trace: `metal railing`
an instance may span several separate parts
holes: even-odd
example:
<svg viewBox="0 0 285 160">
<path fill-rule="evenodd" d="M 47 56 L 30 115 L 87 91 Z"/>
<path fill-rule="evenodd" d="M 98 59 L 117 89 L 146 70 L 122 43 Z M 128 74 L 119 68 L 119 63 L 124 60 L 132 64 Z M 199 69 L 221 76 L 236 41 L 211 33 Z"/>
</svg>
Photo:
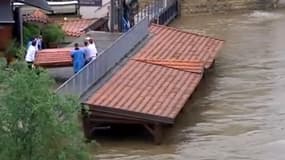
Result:
<svg viewBox="0 0 285 160">
<path fill-rule="evenodd" d="M 164 8 L 158 18 L 158 22 L 157 23 L 161 25 L 166 25 L 166 24 L 170 23 L 170 21 L 174 19 L 178 14 L 178 5 L 177 1 L 171 1 L 168 5 L 168 6 Z"/>
<path fill-rule="evenodd" d="M 138 15 L 137 13 L 135 16 L 135 24 L 140 22 L 140 21 L 146 17 L 148 18 L 150 22 L 154 22 L 160 24 L 166 24 L 166 22 L 172 20 L 173 18 L 173 14 L 175 17 L 178 13 L 177 2 L 177 0 L 154 0 L 154 1 L 139 9 Z M 164 18 L 161 18 L 162 17 Z"/>
<path fill-rule="evenodd" d="M 72 76 L 72 77 L 59 87 L 56 91 L 59 94 L 68 94 L 75 95 L 80 97 L 86 92 L 97 82 L 113 68 L 122 59 L 131 52 L 131 50 L 143 40 L 148 34 L 148 28 L 149 22 L 147 18 L 145 18 L 111 44 L 107 49 L 103 51 L 99 57 L 88 64 L 77 73 Z"/>
</svg>

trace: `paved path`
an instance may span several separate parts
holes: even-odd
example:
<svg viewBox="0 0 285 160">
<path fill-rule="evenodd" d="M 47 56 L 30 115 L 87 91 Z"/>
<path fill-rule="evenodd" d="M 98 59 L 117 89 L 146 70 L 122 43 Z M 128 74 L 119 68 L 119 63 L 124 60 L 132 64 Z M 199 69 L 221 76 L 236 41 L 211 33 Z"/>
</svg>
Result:
<svg viewBox="0 0 285 160">
<path fill-rule="evenodd" d="M 83 18 L 101 18 L 107 16 L 108 11 L 108 7 L 110 4 L 110 0 L 103 0 L 103 4 L 102 7 L 86 6 L 81 6 L 80 9 L 80 14 L 81 14 Z"/>
<path fill-rule="evenodd" d="M 87 36 L 92 37 L 95 39 L 96 45 L 99 51 L 102 51 L 109 47 L 121 34 L 119 33 L 100 32 L 98 32 L 100 31 L 91 31 L 90 33 L 89 31 L 86 35 L 82 36 L 66 47 L 73 47 L 74 43 L 77 43 L 82 44 L 83 41 Z M 60 68 L 54 68 L 48 69 L 48 71 L 53 78 L 55 78 L 56 81 L 58 85 L 62 84 L 64 82 L 68 79 L 73 75 L 73 71 L 71 67 L 64 67 Z"/>
</svg>

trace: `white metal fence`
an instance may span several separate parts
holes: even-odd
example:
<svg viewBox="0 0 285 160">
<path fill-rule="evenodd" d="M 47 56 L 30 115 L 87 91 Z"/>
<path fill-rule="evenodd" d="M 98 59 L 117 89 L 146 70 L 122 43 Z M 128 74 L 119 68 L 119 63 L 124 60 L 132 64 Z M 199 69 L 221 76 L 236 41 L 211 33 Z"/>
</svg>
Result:
<svg viewBox="0 0 285 160">
<path fill-rule="evenodd" d="M 151 21 L 156 21 L 156 23 L 161 24 L 165 24 L 166 21 L 170 19 L 172 15 L 168 15 L 170 14 L 168 13 L 177 15 L 177 7 L 176 9 L 177 0 L 154 0 L 147 4 L 147 5 L 140 8 L 138 14 L 136 14 L 134 18 L 135 24 L 139 22 L 147 16 L 151 23 Z M 163 15 L 163 19 L 162 17 Z"/>
<path fill-rule="evenodd" d="M 148 31 L 149 19 L 145 18 L 127 32 L 120 37 L 114 42 L 110 46 L 110 47 L 103 51 L 99 57 L 88 64 L 77 73 L 74 75 L 57 89 L 56 92 L 59 94 L 68 94 L 75 95 L 81 97 L 91 87 L 107 73 L 123 58 L 138 44 L 148 35 Z"/>
</svg>

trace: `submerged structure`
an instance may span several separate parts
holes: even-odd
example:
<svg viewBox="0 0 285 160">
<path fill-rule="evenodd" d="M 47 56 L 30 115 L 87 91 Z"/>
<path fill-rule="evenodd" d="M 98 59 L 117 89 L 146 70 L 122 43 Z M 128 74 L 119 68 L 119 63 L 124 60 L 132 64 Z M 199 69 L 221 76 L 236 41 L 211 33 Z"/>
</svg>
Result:
<svg viewBox="0 0 285 160">
<path fill-rule="evenodd" d="M 144 126 L 154 138 L 155 143 L 160 143 L 162 139 L 161 135 L 163 126 L 174 124 L 176 119 L 180 112 L 199 84 L 206 70 L 212 66 L 216 57 L 224 42 L 223 40 L 213 38 L 189 32 L 182 31 L 177 29 L 158 25 L 151 25 L 150 30 L 151 38 L 143 48 L 126 62 L 122 68 L 118 71 L 104 84 L 95 92 L 89 96 L 83 104 L 87 105 L 88 109 L 83 111 L 83 123 L 85 130 L 85 134 L 87 138 L 92 138 L 92 132 L 98 127 L 108 124 L 135 124 Z"/>
</svg>

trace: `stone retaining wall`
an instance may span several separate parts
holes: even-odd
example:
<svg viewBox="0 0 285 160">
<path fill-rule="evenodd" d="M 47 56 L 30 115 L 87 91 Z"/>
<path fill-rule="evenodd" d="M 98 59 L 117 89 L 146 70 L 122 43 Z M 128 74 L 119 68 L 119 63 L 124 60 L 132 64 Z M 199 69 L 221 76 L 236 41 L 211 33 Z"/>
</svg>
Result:
<svg viewBox="0 0 285 160">
<path fill-rule="evenodd" d="M 233 11 L 237 10 L 258 9 L 264 9 L 276 7 L 279 0 L 181 0 L 182 7 L 181 5 L 182 16 L 183 15 L 190 15 L 196 13 L 213 13 L 218 12 Z"/>
<path fill-rule="evenodd" d="M 257 9 L 261 9 L 272 8 L 277 7 L 277 3 L 281 0 L 180 0 L 181 2 L 181 14 L 184 15 L 189 15 L 197 13 L 212 13 L 230 11 L 240 10 Z M 141 7 L 145 6 L 149 2 L 154 0 L 139 0 L 140 5 Z"/>
</svg>

